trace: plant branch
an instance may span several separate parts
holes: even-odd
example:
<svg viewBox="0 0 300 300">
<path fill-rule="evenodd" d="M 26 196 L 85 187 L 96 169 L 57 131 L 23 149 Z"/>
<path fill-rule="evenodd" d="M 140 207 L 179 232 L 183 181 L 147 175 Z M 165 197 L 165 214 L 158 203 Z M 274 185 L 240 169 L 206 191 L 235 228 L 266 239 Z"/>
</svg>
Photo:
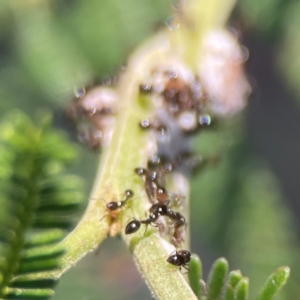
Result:
<svg viewBox="0 0 300 300">
<path fill-rule="evenodd" d="M 142 46 L 132 56 L 118 86 L 118 92 L 120 101 L 115 127 L 110 145 L 102 153 L 98 171 L 87 210 L 79 224 L 74 230 L 59 246 L 64 246 L 67 251 L 60 271 L 53 273 L 45 273 L 41 276 L 57 278 L 90 251 L 94 250 L 106 237 L 110 229 L 111 221 L 105 206 L 107 202 L 115 200 L 123 194 L 126 188 L 134 190 L 136 197 L 132 200 L 130 209 L 123 210 L 118 217 L 122 230 L 131 217 L 144 218 L 149 203 L 140 180 L 132 171 L 137 167 L 143 167 L 147 165 L 150 136 L 138 128 L 138 122 L 152 115 L 154 107 L 139 95 L 139 86 L 151 72 L 153 68 L 171 57 L 182 59 L 194 70 L 199 63 L 201 52 L 201 46 L 205 32 L 224 25 L 235 1 L 231 0 L 214 0 L 210 1 L 198 0 L 190 0 L 186 5 L 183 11 L 183 20 L 180 28 L 174 31 L 164 30 Z M 132 252 L 137 265 L 155 297 L 159 299 L 197 299 L 181 274 L 177 269 L 169 265 L 165 260 L 174 248 L 153 230 L 148 229 L 146 238 L 142 229 L 133 235 L 122 235 Z"/>
</svg>

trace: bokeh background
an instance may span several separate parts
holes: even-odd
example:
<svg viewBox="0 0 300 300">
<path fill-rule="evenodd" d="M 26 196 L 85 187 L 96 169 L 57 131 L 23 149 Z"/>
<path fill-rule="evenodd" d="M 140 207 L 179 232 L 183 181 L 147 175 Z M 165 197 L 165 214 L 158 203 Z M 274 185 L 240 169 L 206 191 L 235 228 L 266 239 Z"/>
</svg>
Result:
<svg viewBox="0 0 300 300">
<path fill-rule="evenodd" d="M 238 32 L 241 43 L 249 49 L 250 56 L 246 66 L 247 74 L 253 90 L 247 107 L 242 113 L 226 121 L 219 122 L 215 127 L 198 136 L 194 143 L 194 150 L 204 158 L 216 156 L 221 158 L 218 163 L 205 169 L 192 178 L 191 220 L 190 220 L 192 251 L 200 255 L 203 262 L 205 277 L 214 259 L 224 255 L 228 260 L 232 269 L 241 269 L 244 275 L 250 277 L 251 297 L 253 299 L 269 274 L 279 266 L 288 265 L 292 268 L 291 279 L 276 299 L 287 300 L 300 299 L 300 256 L 299 233 L 300 207 L 300 55 L 300 2 L 295 0 L 239 0 L 228 24 Z M 87 1 L 73 0 L 0 0 L 0 117 L 12 109 L 19 109 L 32 116 L 40 109 L 50 109 L 54 116 L 54 126 L 66 132 L 71 140 L 75 141 L 74 129 L 66 121 L 63 111 L 72 94 L 75 85 L 86 84 L 113 74 L 125 61 L 131 51 L 140 43 L 165 24 L 172 11 L 172 0 L 91 0 Z M 137 272 L 127 249 L 120 239 L 108 239 L 96 253 L 91 253 L 63 276 L 56 290 L 55 300 L 134 299 L 151 299 L 150 293 Z M 85 178 L 86 184 L 84 210 L 93 181 L 98 155 L 78 145 L 78 160 L 71 171 Z"/>
</svg>

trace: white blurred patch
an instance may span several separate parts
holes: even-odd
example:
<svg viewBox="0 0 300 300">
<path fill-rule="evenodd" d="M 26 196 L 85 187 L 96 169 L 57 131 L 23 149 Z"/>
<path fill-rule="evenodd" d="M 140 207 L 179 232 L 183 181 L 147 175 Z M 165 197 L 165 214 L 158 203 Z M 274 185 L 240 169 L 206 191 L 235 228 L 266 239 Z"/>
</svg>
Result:
<svg viewBox="0 0 300 300">
<path fill-rule="evenodd" d="M 208 97 L 208 104 L 210 108 L 214 113 L 224 115 L 231 115 L 239 111 L 245 106 L 247 97 L 251 90 L 250 86 L 244 75 L 242 63 L 248 58 L 248 52 L 246 48 L 239 45 L 235 37 L 229 32 L 225 30 L 216 30 L 208 33 L 205 37 L 202 50 L 202 55 L 198 70 L 201 83 L 205 92 Z"/>
</svg>

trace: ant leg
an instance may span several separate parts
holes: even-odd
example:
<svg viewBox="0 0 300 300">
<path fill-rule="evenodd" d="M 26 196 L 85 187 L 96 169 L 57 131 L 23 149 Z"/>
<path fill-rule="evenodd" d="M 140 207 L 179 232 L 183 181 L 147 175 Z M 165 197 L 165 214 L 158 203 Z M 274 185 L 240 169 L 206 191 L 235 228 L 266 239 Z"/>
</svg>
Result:
<svg viewBox="0 0 300 300">
<path fill-rule="evenodd" d="M 188 266 L 184 265 L 180 266 L 186 270 L 188 271 L 183 274 L 187 274 L 189 271 L 190 270 Z"/>
<path fill-rule="evenodd" d="M 145 227 L 144 238 L 146 235 L 146 233 L 148 228 L 148 224 L 145 224 L 146 226 L 145 225 L 146 229 Z"/>
<path fill-rule="evenodd" d="M 109 214 L 106 214 L 103 216 L 102 217 L 99 221 L 101 222 L 105 217 L 110 216 Z"/>
</svg>

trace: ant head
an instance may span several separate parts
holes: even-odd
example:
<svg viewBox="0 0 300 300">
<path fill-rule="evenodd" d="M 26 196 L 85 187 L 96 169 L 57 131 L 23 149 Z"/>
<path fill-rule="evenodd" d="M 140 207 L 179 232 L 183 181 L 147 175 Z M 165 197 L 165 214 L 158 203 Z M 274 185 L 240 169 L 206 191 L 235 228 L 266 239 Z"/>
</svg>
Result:
<svg viewBox="0 0 300 300">
<path fill-rule="evenodd" d="M 139 229 L 141 225 L 140 221 L 136 220 L 133 220 L 129 222 L 126 226 L 125 230 L 125 234 L 130 234 L 134 233 L 139 230 Z"/>
<path fill-rule="evenodd" d="M 134 171 L 137 175 L 142 176 L 147 174 L 147 170 L 144 168 L 135 168 Z"/>
<path fill-rule="evenodd" d="M 128 189 L 125 191 L 125 194 L 126 198 L 130 198 L 133 197 L 134 193 L 132 190 Z"/>
<path fill-rule="evenodd" d="M 167 205 L 165 204 L 153 204 L 150 209 L 149 211 L 152 213 L 157 214 L 159 216 L 163 216 L 167 215 L 168 209 Z"/>
<path fill-rule="evenodd" d="M 114 201 L 112 202 L 110 202 L 106 204 L 107 209 L 109 209 L 111 211 L 117 210 L 119 207 L 118 203 Z"/>
<path fill-rule="evenodd" d="M 184 260 L 185 264 L 186 263 L 190 261 L 191 253 L 187 250 L 181 250 L 177 252 L 177 254 L 182 256 Z"/>
</svg>

